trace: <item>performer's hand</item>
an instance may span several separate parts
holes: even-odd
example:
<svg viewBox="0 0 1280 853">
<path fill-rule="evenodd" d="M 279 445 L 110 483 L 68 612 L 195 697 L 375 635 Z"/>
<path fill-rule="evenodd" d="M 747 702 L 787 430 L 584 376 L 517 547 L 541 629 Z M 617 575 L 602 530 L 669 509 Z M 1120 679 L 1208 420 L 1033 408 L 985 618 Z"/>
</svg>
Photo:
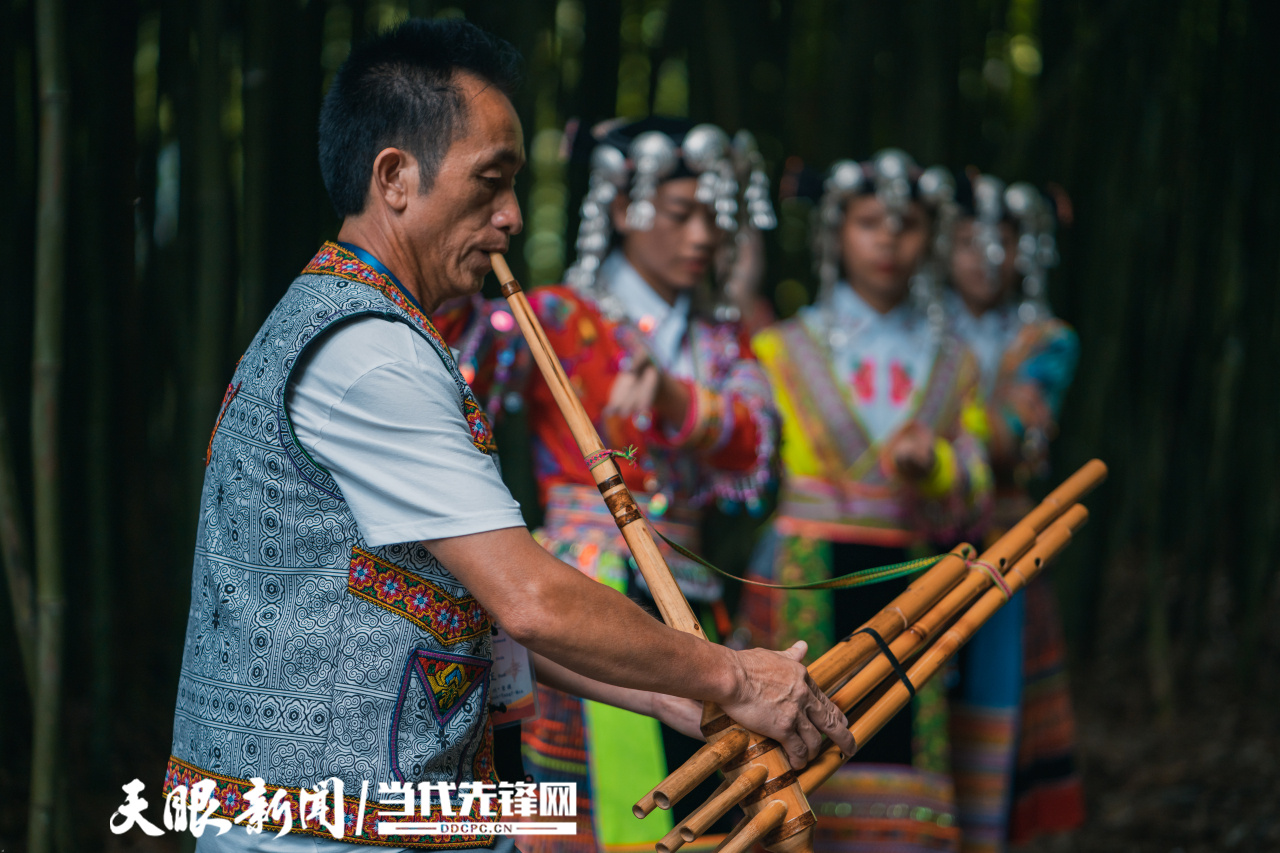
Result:
<svg viewBox="0 0 1280 853">
<path fill-rule="evenodd" d="M 687 736 L 701 741 L 706 739 L 701 731 L 701 723 L 703 703 L 690 699 L 659 693 L 652 693 L 652 708 L 649 715 L 659 720 L 666 725 Z"/>
<path fill-rule="evenodd" d="M 822 749 L 824 736 L 829 738 L 847 755 L 853 755 L 855 745 L 844 714 L 818 687 L 800 661 L 808 648 L 802 640 L 782 652 L 754 648 L 736 654 L 742 670 L 738 695 L 720 706 L 732 719 L 749 730 L 778 741 L 786 752 L 793 768 L 802 769 Z"/>
<path fill-rule="evenodd" d="M 609 399 L 603 410 L 604 416 L 632 419 L 640 415 L 649 416 L 654 406 L 661 377 L 658 367 L 650 361 L 644 361 L 635 369 L 620 372 L 616 377 L 610 391 Z"/>
<path fill-rule="evenodd" d="M 936 462 L 935 446 L 935 436 L 932 430 L 919 422 L 913 420 L 904 425 L 892 439 L 889 448 L 890 457 L 894 467 L 902 478 L 909 482 L 917 482 L 927 478 L 932 471 Z"/>
</svg>

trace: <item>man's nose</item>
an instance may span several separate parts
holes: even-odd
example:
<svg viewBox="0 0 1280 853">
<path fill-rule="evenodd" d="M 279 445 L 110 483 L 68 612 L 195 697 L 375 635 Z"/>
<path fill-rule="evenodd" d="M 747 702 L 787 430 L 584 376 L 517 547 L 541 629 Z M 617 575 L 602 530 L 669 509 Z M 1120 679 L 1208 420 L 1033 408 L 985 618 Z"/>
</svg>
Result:
<svg viewBox="0 0 1280 853">
<path fill-rule="evenodd" d="M 521 211 L 514 192 L 511 192 L 508 201 L 497 209 L 492 218 L 492 223 L 494 227 L 512 236 L 521 233 L 523 226 L 523 221 Z"/>
</svg>

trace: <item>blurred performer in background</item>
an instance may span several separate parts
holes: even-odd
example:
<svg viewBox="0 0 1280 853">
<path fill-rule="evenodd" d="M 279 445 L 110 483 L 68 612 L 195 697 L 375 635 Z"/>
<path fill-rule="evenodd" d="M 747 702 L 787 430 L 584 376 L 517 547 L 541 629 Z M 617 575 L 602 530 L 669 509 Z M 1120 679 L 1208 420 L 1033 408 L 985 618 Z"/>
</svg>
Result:
<svg viewBox="0 0 1280 853">
<path fill-rule="evenodd" d="M 702 508 L 714 500 L 726 508 L 761 512 L 779 427 L 768 384 L 737 322 L 735 308 L 719 300 L 710 283 L 723 281 L 733 267 L 735 234 L 741 218 L 754 230 L 775 225 L 766 182 L 750 134 L 741 133 L 732 141 L 719 127 L 653 117 L 628 124 L 609 122 L 573 142 L 574 158 L 590 159 L 590 185 L 582 207 L 577 260 L 566 274 L 567 285 L 533 289 L 529 298 L 578 395 L 606 443 L 632 461 L 621 465 L 624 478 L 646 516 L 665 537 L 697 552 Z M 672 827 L 671 814 L 663 811 L 640 823 L 631 814 L 631 805 L 700 743 L 638 715 L 539 687 L 540 718 L 523 724 L 524 766 L 538 782 L 577 781 L 580 793 L 578 837 L 519 838 L 521 850 L 594 850 L 657 841 Z M 647 601 L 642 578 L 629 563 L 629 552 L 544 381 L 533 375 L 524 398 L 534 445 L 534 466 L 546 520 L 535 536 L 547 550 L 597 580 Z M 522 354 L 508 355 L 509 314 L 499 303 L 457 307 L 451 320 L 464 369 L 502 387 L 483 395 L 494 406 L 517 386 Z M 663 545 L 664 556 L 711 638 L 723 636 L 730 627 L 718 577 Z"/>
<path fill-rule="evenodd" d="M 902 151 L 885 150 L 869 162 L 841 161 L 830 170 L 819 207 L 815 238 L 820 287 L 817 303 L 753 339 L 754 351 L 769 374 L 782 419 L 783 484 L 776 518 L 752 567 L 759 580 L 782 584 L 802 584 L 906 560 L 911 546 L 954 538 L 980 520 L 989 499 L 990 476 L 982 443 L 966 428 L 966 412 L 977 417 L 977 363 L 946 327 L 935 285 L 949 237 L 952 182 L 945 169 L 922 170 Z M 818 850 L 945 850 L 958 848 L 943 688 L 935 682 L 919 689 L 911 709 L 900 714 L 810 799 L 818 818 Z M 815 657 L 880 610 L 907 585 L 906 578 L 879 585 L 831 592 L 744 589 L 742 613 L 753 642 L 767 644 L 804 639 Z"/>
<path fill-rule="evenodd" d="M 1054 206 L 1029 183 L 1008 186 L 993 176 L 973 173 L 961 181 L 956 197 L 964 216 L 957 226 L 950 269 L 952 289 L 945 296 L 950 324 L 978 358 L 988 429 L 986 437 L 996 484 L 993 525 L 986 538 L 999 536 L 1033 507 L 1026 484 L 1047 473 L 1048 444 L 1056 432 L 1057 416 L 1077 363 L 1078 343 L 1073 329 L 1053 316 L 1046 301 L 1047 270 L 1056 263 Z M 1074 725 L 1067 688 L 1061 628 L 1050 583 L 1040 578 L 998 612 L 962 651 L 960 681 L 952 708 L 953 752 L 960 819 L 966 851 L 1002 851 L 1007 840 L 1027 840 L 1035 834 L 1074 828 L 1084 819 L 1081 784 L 1073 762 Z"/>
</svg>

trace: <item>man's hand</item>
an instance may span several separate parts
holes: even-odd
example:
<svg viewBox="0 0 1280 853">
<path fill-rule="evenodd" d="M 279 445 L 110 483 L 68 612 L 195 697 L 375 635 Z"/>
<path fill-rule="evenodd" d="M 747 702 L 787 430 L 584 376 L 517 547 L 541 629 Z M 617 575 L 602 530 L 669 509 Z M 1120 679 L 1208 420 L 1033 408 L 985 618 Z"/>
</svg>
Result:
<svg viewBox="0 0 1280 853">
<path fill-rule="evenodd" d="M 912 420 L 905 424 L 891 440 L 888 450 L 895 469 L 904 480 L 913 483 L 926 479 L 932 471 L 936 462 L 936 456 L 934 448 L 936 437 L 932 430 L 920 422 Z"/>
<path fill-rule="evenodd" d="M 793 768 L 801 769 L 821 750 L 824 736 L 829 737 L 848 757 L 857 749 L 844 714 L 818 687 L 800 662 L 808 646 L 800 640 L 789 649 L 779 652 L 753 648 L 736 654 L 742 671 L 737 695 L 720 706 L 735 721 L 749 730 L 778 741 L 786 752 Z"/>
</svg>

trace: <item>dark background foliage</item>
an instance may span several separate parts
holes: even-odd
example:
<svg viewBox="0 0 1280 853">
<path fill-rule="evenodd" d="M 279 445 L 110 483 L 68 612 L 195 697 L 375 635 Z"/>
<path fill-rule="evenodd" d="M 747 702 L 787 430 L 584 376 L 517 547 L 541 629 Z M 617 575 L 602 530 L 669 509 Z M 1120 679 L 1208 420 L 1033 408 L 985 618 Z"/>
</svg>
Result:
<svg viewBox="0 0 1280 853">
<path fill-rule="evenodd" d="M 143 778 L 156 810 L 184 630 L 198 486 L 208 435 L 236 356 L 290 280 L 336 226 L 318 176 L 315 132 L 321 93 L 352 42 L 409 14 L 464 16 L 513 42 L 527 58 L 527 82 L 516 97 L 531 161 L 519 184 L 527 227 L 511 252 L 517 275 L 534 285 L 556 280 L 570 256 L 584 177 L 558 159 L 566 119 L 672 112 L 756 132 L 776 184 L 788 161 L 822 169 L 832 160 L 899 145 L 922 161 L 1066 187 L 1074 203 L 1074 225 L 1060 236 L 1064 261 L 1052 282 L 1052 303 L 1079 331 L 1084 351 L 1054 454 L 1058 473 L 1096 455 L 1111 464 L 1112 480 L 1090 500 L 1094 520 L 1055 571 L 1073 650 L 1091 790 L 1092 825 L 1138 849 L 1277 849 L 1280 806 L 1229 779 L 1277 780 L 1275 714 L 1255 713 L 1280 697 L 1274 612 L 1280 603 L 1280 471 L 1276 367 L 1280 362 L 1279 75 L 1272 4 L 1263 0 L 920 0 L 851 3 L 834 0 L 457 0 L 451 5 L 423 0 L 67 0 L 64 20 L 70 120 L 61 434 L 62 545 L 66 598 L 60 845 L 63 849 L 177 849 L 177 838 L 109 837 L 105 825 L 128 779 Z M 0 246 L 8 262 L 0 334 L 0 412 L 19 495 L 14 528 L 31 540 L 31 402 L 34 248 L 40 110 L 33 0 L 9 0 L 0 10 Z M 23 848 L 32 716 L 9 607 L 0 610 L 0 850 Z M 787 200 L 769 243 L 768 291 L 784 316 L 812 295 L 805 201 Z"/>
</svg>

